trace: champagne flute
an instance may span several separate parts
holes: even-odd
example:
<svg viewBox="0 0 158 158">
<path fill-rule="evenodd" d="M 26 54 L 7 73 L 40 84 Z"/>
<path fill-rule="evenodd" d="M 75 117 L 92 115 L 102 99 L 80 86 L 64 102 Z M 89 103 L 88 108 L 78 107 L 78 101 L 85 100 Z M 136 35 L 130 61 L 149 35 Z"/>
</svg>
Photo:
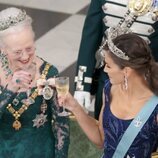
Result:
<svg viewBox="0 0 158 158">
<path fill-rule="evenodd" d="M 65 77 L 67 76 L 63 77 L 57 77 L 55 80 L 56 89 L 59 96 L 66 96 L 69 90 L 69 77 Z M 64 107 L 63 106 L 63 111 L 57 114 L 60 116 L 69 116 L 70 114 L 70 113 L 66 111 Z"/>
</svg>

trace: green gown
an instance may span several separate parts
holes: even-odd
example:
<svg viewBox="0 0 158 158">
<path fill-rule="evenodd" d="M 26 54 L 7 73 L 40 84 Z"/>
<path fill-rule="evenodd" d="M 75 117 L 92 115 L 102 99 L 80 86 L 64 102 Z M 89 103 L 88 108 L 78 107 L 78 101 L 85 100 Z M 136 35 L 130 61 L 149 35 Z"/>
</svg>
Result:
<svg viewBox="0 0 158 158">
<path fill-rule="evenodd" d="M 33 120 L 35 119 L 36 115 L 41 113 L 40 107 L 43 101 L 43 96 L 37 96 L 34 104 L 31 104 L 29 108 L 22 114 L 19 120 L 22 126 L 19 130 L 15 130 L 12 125 L 15 120 L 13 116 L 6 107 L 8 104 L 12 102 L 15 97 L 20 101 L 18 105 L 12 105 L 15 110 L 18 110 L 22 105 L 21 100 L 27 97 L 25 92 L 17 94 L 14 93 L 1 86 L 0 103 L 0 158 L 67 158 L 69 142 L 69 119 L 66 117 L 60 117 L 57 115 L 59 108 L 57 105 L 56 96 L 56 91 L 54 91 L 53 99 L 46 101 L 47 105 L 47 109 L 45 114 L 47 114 L 47 120 L 43 125 L 38 128 L 33 126 Z M 59 75 L 57 70 L 53 65 L 48 69 L 47 79 L 54 76 Z M 45 68 L 46 62 L 40 67 L 41 74 L 44 68 Z M 32 88 L 33 92 L 36 87 Z"/>
</svg>

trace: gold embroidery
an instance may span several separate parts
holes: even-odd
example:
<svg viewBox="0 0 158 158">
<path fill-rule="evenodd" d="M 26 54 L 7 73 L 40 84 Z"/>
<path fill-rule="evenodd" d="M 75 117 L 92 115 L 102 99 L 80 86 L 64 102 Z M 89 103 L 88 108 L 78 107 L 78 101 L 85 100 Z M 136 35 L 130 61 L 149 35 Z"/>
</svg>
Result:
<svg viewBox="0 0 158 158">
<path fill-rule="evenodd" d="M 134 15 L 139 16 L 143 15 L 150 11 L 150 10 L 152 6 L 152 1 L 150 0 L 130 0 L 128 4 L 128 7 L 129 9 Z"/>
</svg>

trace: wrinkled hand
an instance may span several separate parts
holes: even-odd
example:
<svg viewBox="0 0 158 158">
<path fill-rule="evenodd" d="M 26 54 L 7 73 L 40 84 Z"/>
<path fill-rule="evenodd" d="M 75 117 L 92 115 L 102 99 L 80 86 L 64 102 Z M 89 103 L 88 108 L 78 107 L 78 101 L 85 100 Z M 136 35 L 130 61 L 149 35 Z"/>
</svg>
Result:
<svg viewBox="0 0 158 158">
<path fill-rule="evenodd" d="M 71 110 L 74 114 L 75 109 L 77 109 L 77 107 L 81 107 L 80 106 L 76 99 L 69 93 L 67 95 L 63 95 L 59 96 L 58 94 L 58 100 L 59 106 L 63 107 L 69 110 L 70 112 Z"/>
<path fill-rule="evenodd" d="M 19 70 L 19 71 L 14 72 L 11 78 L 9 83 L 8 84 L 8 89 L 9 89 L 15 92 L 26 91 L 31 88 L 31 83 L 32 81 L 31 74 L 23 70 Z"/>
<path fill-rule="evenodd" d="M 75 91 L 74 96 L 74 98 L 78 101 L 80 105 L 84 107 L 87 111 L 94 111 L 94 100 L 92 103 L 92 97 L 89 92 L 83 91 Z"/>
</svg>

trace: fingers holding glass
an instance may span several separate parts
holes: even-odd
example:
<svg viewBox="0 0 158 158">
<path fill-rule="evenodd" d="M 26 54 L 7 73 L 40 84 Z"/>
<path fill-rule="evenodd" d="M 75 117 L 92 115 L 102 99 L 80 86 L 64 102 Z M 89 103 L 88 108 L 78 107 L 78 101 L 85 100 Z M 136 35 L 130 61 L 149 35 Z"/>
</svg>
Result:
<svg viewBox="0 0 158 158">
<path fill-rule="evenodd" d="M 67 76 L 63 77 L 59 77 L 55 79 L 55 84 L 57 92 L 59 97 L 61 96 L 64 97 L 68 94 L 69 90 L 69 77 L 65 77 Z M 65 111 L 64 105 L 63 107 L 63 111 L 57 114 L 60 116 L 69 116 L 70 114 L 70 112 Z"/>
<path fill-rule="evenodd" d="M 75 98 L 68 92 L 69 93 L 64 96 L 58 96 L 58 100 L 59 106 L 63 107 L 72 112 L 69 113 L 69 118 L 74 119 L 75 119 L 75 114 L 77 110 L 78 112 L 78 106 L 80 108 L 81 107 Z"/>
</svg>

